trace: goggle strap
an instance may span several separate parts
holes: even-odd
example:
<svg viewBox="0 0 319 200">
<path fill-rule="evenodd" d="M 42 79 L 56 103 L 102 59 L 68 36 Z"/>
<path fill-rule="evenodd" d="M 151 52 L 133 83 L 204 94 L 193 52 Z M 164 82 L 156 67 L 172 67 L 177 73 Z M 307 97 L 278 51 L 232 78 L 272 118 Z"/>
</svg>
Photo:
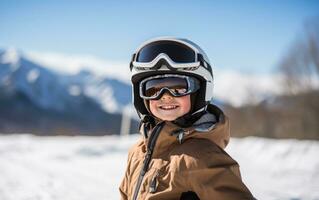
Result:
<svg viewBox="0 0 319 200">
<path fill-rule="evenodd" d="M 136 55 L 135 52 L 132 56 L 130 64 L 130 70 L 131 72 L 134 66 L 133 65 L 133 63 L 135 59 Z"/>
<path fill-rule="evenodd" d="M 206 59 L 204 59 L 202 54 L 199 53 L 197 54 L 198 58 L 199 63 L 200 61 L 201 66 L 205 67 L 208 71 L 212 72 L 212 69 L 210 65 L 207 61 L 204 60 Z"/>
</svg>

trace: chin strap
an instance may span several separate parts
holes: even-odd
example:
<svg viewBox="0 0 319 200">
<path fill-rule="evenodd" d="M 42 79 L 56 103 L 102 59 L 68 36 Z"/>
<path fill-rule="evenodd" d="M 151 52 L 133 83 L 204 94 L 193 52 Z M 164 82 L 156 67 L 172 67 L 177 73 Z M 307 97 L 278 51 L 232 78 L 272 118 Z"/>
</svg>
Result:
<svg viewBox="0 0 319 200">
<path fill-rule="evenodd" d="M 141 120 L 139 125 L 139 129 L 140 131 L 142 127 L 143 129 L 142 131 L 145 138 L 148 138 L 148 133 L 150 129 L 151 131 L 154 126 L 155 128 L 156 123 L 155 118 L 153 116 L 149 115 L 141 115 Z"/>
<path fill-rule="evenodd" d="M 196 120 L 197 121 L 205 112 L 206 114 L 206 110 L 207 106 L 204 106 L 204 107 L 190 114 L 187 114 L 180 117 L 174 120 L 173 123 L 177 125 L 183 127 L 181 128 L 186 128 L 192 126 Z"/>
</svg>

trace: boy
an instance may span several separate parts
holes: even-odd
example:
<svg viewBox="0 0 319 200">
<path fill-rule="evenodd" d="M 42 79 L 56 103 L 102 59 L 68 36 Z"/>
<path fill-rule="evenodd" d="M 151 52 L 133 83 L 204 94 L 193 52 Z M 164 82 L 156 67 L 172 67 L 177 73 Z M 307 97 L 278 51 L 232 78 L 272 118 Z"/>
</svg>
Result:
<svg viewBox="0 0 319 200">
<path fill-rule="evenodd" d="M 129 200 L 194 199 L 208 200 L 212 199 L 223 200 L 233 200 L 254 199 L 252 195 L 241 179 L 238 164 L 224 150 L 229 140 L 229 120 L 218 107 L 211 104 L 213 85 L 213 73 L 207 56 L 199 46 L 186 39 L 168 38 L 158 38 L 146 42 L 134 53 L 130 66 L 132 72 L 133 98 L 134 105 L 141 119 L 140 131 L 144 138 L 129 151 L 127 171 L 120 187 L 121 196 L 123 200 Z"/>
</svg>

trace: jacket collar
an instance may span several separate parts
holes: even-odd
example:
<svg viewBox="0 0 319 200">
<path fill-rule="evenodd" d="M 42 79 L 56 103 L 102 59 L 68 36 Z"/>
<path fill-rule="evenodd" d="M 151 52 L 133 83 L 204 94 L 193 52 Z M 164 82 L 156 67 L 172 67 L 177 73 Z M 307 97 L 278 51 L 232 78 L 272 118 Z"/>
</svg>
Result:
<svg viewBox="0 0 319 200">
<path fill-rule="evenodd" d="M 182 143 L 191 138 L 207 139 L 213 142 L 223 149 L 226 147 L 229 141 L 230 135 L 229 121 L 228 119 L 221 109 L 214 105 L 211 104 L 207 106 L 206 113 L 201 116 L 191 127 L 186 128 L 182 128 L 171 122 L 165 122 L 157 139 L 154 151 L 153 156 L 159 155 L 165 151 L 169 151 L 171 146 L 174 144 L 178 145 Z M 145 144 L 149 143 L 145 131 L 152 133 L 144 128 L 145 124 L 142 124 L 140 131 L 144 137 Z"/>
</svg>

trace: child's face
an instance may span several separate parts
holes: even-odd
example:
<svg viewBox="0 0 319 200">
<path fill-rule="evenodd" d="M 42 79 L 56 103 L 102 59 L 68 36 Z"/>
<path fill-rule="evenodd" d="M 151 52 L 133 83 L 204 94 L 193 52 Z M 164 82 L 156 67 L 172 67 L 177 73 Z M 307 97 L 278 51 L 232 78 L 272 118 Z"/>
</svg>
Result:
<svg viewBox="0 0 319 200">
<path fill-rule="evenodd" d="M 153 115 L 162 120 L 168 121 L 172 121 L 180 117 L 189 112 L 191 108 L 190 95 L 188 95 L 180 97 L 174 97 L 172 96 L 167 92 L 162 95 L 162 97 L 158 100 L 150 100 L 149 107 L 150 105 L 150 110 Z"/>
</svg>

